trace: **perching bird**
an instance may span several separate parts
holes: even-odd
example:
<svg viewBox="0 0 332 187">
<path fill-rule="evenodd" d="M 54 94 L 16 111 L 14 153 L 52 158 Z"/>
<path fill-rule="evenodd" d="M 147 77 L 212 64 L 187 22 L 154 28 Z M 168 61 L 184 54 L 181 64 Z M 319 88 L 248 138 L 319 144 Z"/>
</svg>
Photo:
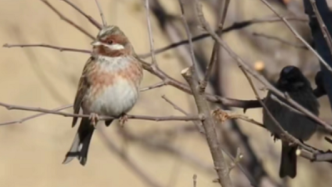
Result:
<svg viewBox="0 0 332 187">
<path fill-rule="evenodd" d="M 74 103 L 74 113 L 78 114 L 81 108 L 83 113 L 92 116 L 89 118 L 82 118 L 79 128 L 72 145 L 63 163 L 67 163 L 77 157 L 81 165 L 85 165 L 87 161 L 88 150 L 93 133 L 98 119 L 98 115 L 117 117 L 123 117 L 135 104 L 139 96 L 139 88 L 143 75 L 143 71 L 140 62 L 136 59 L 134 50 L 130 42 L 123 32 L 116 26 L 107 26 L 101 29 L 97 36 L 97 40 L 92 43 L 93 47 L 92 55 L 86 63 L 84 67 L 82 75 L 80 79 L 76 96 Z M 73 117 L 72 126 L 75 126 L 78 117 Z M 106 120 L 104 125 L 109 126 L 112 120 Z"/>
<path fill-rule="evenodd" d="M 297 67 L 293 66 L 285 66 L 280 73 L 280 77 L 276 84 L 276 88 L 282 92 L 286 92 L 291 98 L 308 110 L 317 116 L 319 113 L 319 104 L 314 94 L 309 81 L 307 79 Z M 293 111 L 286 107 L 281 105 L 279 102 L 272 99 L 272 93 L 269 92 L 264 102 L 271 113 L 283 128 L 286 131 L 301 141 L 309 139 L 316 130 L 317 124 L 306 116 Z M 292 145 L 282 140 L 282 151 L 279 175 L 282 178 L 286 176 L 293 178 L 296 176 L 296 169 L 297 157 L 296 153 L 297 147 L 296 145 Z M 265 110 L 263 110 L 263 123 L 266 127 L 275 137 L 279 137 L 277 133 L 278 131 L 276 126 Z M 282 99 L 277 97 L 278 99 L 282 101 Z"/>
</svg>

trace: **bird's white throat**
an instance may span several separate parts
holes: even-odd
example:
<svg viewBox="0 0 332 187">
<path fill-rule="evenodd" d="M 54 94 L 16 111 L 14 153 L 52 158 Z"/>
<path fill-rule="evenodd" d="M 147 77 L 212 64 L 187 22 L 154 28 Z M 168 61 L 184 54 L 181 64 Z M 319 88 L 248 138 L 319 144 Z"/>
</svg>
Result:
<svg viewBox="0 0 332 187">
<path fill-rule="evenodd" d="M 110 49 L 111 50 L 122 50 L 126 48 L 121 44 L 116 43 L 110 44 L 103 43 L 99 41 L 96 41 L 91 44 L 94 46 L 101 46 L 101 45 L 106 47 Z"/>
<path fill-rule="evenodd" d="M 125 49 L 123 45 L 119 44 L 106 44 L 105 46 L 109 48 L 111 50 L 121 50 Z"/>
<path fill-rule="evenodd" d="M 129 66 L 131 61 L 127 57 L 121 56 L 117 57 L 113 57 L 100 55 L 98 57 L 98 61 L 96 61 L 100 63 L 101 69 L 103 69 L 105 71 L 115 72 L 123 69 L 128 67 Z"/>
</svg>

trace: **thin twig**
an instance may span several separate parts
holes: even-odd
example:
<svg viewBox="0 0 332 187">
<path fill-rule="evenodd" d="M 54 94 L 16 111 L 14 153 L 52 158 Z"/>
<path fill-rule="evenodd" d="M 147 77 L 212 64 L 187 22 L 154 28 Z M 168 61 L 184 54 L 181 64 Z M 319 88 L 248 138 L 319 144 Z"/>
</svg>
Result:
<svg viewBox="0 0 332 187">
<path fill-rule="evenodd" d="M 184 6 L 182 0 L 179 0 L 182 16 L 182 20 L 185 27 L 189 42 L 190 55 L 192 60 L 192 65 L 188 68 L 184 69 L 181 73 L 182 75 L 189 85 L 193 94 L 195 101 L 197 109 L 200 115 L 204 115 L 205 119 L 202 123 L 205 133 L 205 137 L 207 141 L 212 157 L 217 175 L 218 177 L 218 181 L 222 187 L 231 187 L 232 183 L 228 172 L 229 170 L 227 163 L 224 156 L 220 150 L 222 150 L 216 130 L 216 126 L 215 121 L 212 116 L 210 112 L 210 108 L 204 96 L 204 93 L 200 92 L 199 86 L 198 79 L 199 72 L 196 66 L 196 62 L 195 58 L 194 49 L 191 36 L 188 25 L 185 19 L 184 14 Z M 195 0 L 195 6 L 199 6 L 199 2 Z"/>
<path fill-rule="evenodd" d="M 223 105 L 231 107 L 235 107 L 247 109 L 252 108 L 257 108 L 261 107 L 257 100 L 246 100 L 248 101 L 235 99 L 226 98 L 219 96 L 211 94 L 206 93 L 205 95 L 210 102 L 218 103 L 222 103 Z M 187 85 L 180 82 L 172 78 L 164 72 L 159 69 L 154 68 L 148 63 L 140 59 L 138 59 L 142 64 L 143 68 L 159 78 L 169 85 L 179 89 L 180 90 L 191 94 L 191 90 L 190 89 Z M 23 48 L 26 47 L 39 47 L 55 49 L 61 51 L 79 52 L 82 53 L 91 54 L 91 51 L 89 50 L 70 48 L 56 46 L 45 44 L 4 44 L 3 47 L 11 48 L 12 47 L 19 47 Z"/>
<path fill-rule="evenodd" d="M 194 75 L 193 73 L 193 78 L 197 80 L 198 81 L 200 80 L 198 76 L 199 76 L 199 71 L 197 67 L 197 64 L 194 52 L 194 48 L 193 44 L 192 37 L 188 24 L 185 17 L 184 9 L 184 5 L 183 0 L 178 0 L 179 4 L 180 4 L 181 14 L 181 19 L 185 28 L 186 34 L 188 38 L 189 48 L 191 60 L 191 63 L 193 68 L 196 73 Z"/>
<path fill-rule="evenodd" d="M 332 126 L 319 118 L 314 114 L 310 111 L 302 106 L 292 99 L 290 98 L 286 98 L 284 94 L 282 93 L 277 89 L 268 81 L 263 77 L 249 67 L 247 63 L 240 57 L 229 47 L 227 43 L 226 43 L 216 34 L 214 32 L 209 25 L 205 19 L 200 9 L 200 13 L 200 17 L 199 15 L 202 24 L 205 29 L 210 33 L 214 40 L 216 40 L 235 61 L 239 66 L 242 70 L 243 67 L 245 71 L 249 73 L 256 79 L 261 83 L 270 91 L 276 95 L 284 99 L 293 107 L 294 107 L 319 124 L 324 127 L 327 131 L 332 132 Z"/>
<path fill-rule="evenodd" d="M 168 103 L 172 106 L 173 106 L 174 109 L 179 111 L 187 116 L 189 116 L 191 115 L 182 109 L 176 104 L 169 99 L 164 95 L 161 97 Z M 193 121 L 193 122 L 195 126 L 199 133 L 200 132 L 201 134 L 205 134 L 204 129 L 203 130 L 201 122 L 197 121 Z"/>
<path fill-rule="evenodd" d="M 61 19 L 66 22 L 70 25 L 74 27 L 87 36 L 91 39 L 94 40 L 95 38 L 94 36 L 90 34 L 90 33 L 80 26 L 75 23 L 71 20 L 58 11 L 55 7 L 46 0 L 41 0 L 44 4 L 50 8 L 53 12 L 57 14 L 60 18 Z"/>
<path fill-rule="evenodd" d="M 90 50 L 80 49 L 73 48 L 61 47 L 52 45 L 44 44 L 4 44 L 3 47 L 8 48 L 21 47 L 19 48 L 32 47 L 38 47 L 54 49 L 59 50 L 61 52 L 67 51 L 70 52 L 79 52 L 84 53 L 91 54 L 91 52 Z"/>
<path fill-rule="evenodd" d="M 143 92 L 157 88 L 163 87 L 163 86 L 167 85 L 167 83 L 163 81 L 162 82 L 154 84 L 155 85 L 148 86 L 141 89 L 140 88 L 140 92 Z"/>
<path fill-rule="evenodd" d="M 200 114 L 205 116 L 205 120 L 202 123 L 205 131 L 205 135 L 213 160 L 214 164 L 218 177 L 218 181 L 222 187 L 231 187 L 232 183 L 229 174 L 228 175 L 229 168 L 224 156 L 221 151 L 222 149 L 219 140 L 218 136 L 215 129 L 216 125 L 214 120 L 210 113 L 208 104 L 203 96 L 198 89 L 198 82 L 194 80 L 192 76 L 195 72 L 192 67 L 184 69 L 181 73 L 190 86 L 191 87 L 198 111 Z"/>
<path fill-rule="evenodd" d="M 233 119 L 237 119 L 251 123 L 263 128 L 265 128 L 265 126 L 261 123 L 244 115 L 240 114 L 235 114 L 227 113 L 227 112 L 220 109 L 217 109 L 213 111 L 213 114 L 216 119 L 222 123 L 228 120 Z"/>
<path fill-rule="evenodd" d="M 243 158 L 243 155 L 240 148 L 238 148 L 236 152 L 236 155 L 233 162 L 231 164 L 229 172 L 232 172 L 230 171 L 236 167 L 234 166 L 236 166 L 240 163 Z"/>
<path fill-rule="evenodd" d="M 221 30 L 219 30 L 214 31 L 218 34 L 225 34 L 231 31 L 237 30 L 250 26 L 254 24 L 266 23 L 281 22 L 280 18 L 276 17 L 270 17 L 272 18 L 253 19 L 240 22 L 236 22 L 234 23 L 230 26 L 220 31 Z M 190 43 L 189 42 L 188 40 L 183 40 L 178 42 L 177 42 L 161 48 L 155 50 L 155 54 L 159 54 L 174 48 Z M 192 37 L 192 42 L 198 41 L 202 39 L 208 38 L 210 35 L 209 33 L 205 33 Z M 304 18 L 292 17 L 286 17 L 285 19 L 289 20 L 298 21 L 308 21 L 308 20 Z M 139 54 L 138 57 L 142 58 L 146 58 L 151 56 L 150 52 L 145 54 Z"/>
<path fill-rule="evenodd" d="M 186 115 L 189 115 L 189 113 L 188 113 L 184 110 L 181 108 L 176 104 L 169 99 L 164 95 L 161 97 L 168 103 L 176 110 L 177 110 Z"/>
<path fill-rule="evenodd" d="M 256 93 L 258 98 L 257 99 L 262 103 L 260 104 L 266 108 L 264 104 L 258 94 L 257 90 L 251 80 L 247 73 L 249 73 L 262 83 L 271 91 L 275 94 L 282 98 L 283 98 L 294 107 L 302 112 L 319 123 L 320 124 L 327 130 L 331 133 L 331 127 L 326 123 L 318 118 L 313 114 L 309 111 L 308 111 L 296 102 L 290 98 L 286 98 L 284 95 L 274 88 L 271 84 L 258 74 L 256 73 L 248 67 L 246 63 L 229 48 L 229 46 L 220 39 L 209 26 L 204 17 L 200 8 L 199 12 L 203 27 L 209 32 L 214 39 L 218 41 L 219 44 L 228 52 L 231 57 L 235 59 L 241 69 L 248 78 L 248 80 L 251 85 Z M 312 147 L 306 145 L 301 142 L 286 132 L 284 130 L 284 136 L 286 136 L 287 140 L 296 144 L 305 149 L 305 151 L 311 152 L 310 153 L 308 157 L 308 155 L 300 154 L 305 158 L 310 159 L 317 162 L 316 157 L 317 155 L 321 156 L 322 155 L 329 155 L 325 158 L 327 160 L 323 159 L 319 161 L 330 161 L 329 154 L 326 154 L 329 152 L 323 152 Z"/>
<path fill-rule="evenodd" d="M 50 113 L 40 113 L 38 114 L 33 115 L 23 118 L 22 118 L 18 120 L 11 121 L 0 123 L 0 126 L 7 125 L 16 124 L 20 124 L 29 120 L 39 117 L 49 114 Z M 55 109 L 52 109 L 52 111 L 59 111 L 70 108 L 73 106 L 71 105 L 65 105 L 67 106 L 63 106 Z"/>
<path fill-rule="evenodd" d="M 77 114 L 63 112 L 47 109 L 37 107 L 33 107 L 14 105 L 8 104 L 0 102 L 0 106 L 4 107 L 8 110 L 19 110 L 37 112 L 41 112 L 50 114 L 59 115 L 66 117 L 72 117 L 87 118 L 91 117 L 89 115 Z M 159 121 L 185 121 L 200 120 L 204 120 L 204 118 L 203 117 L 195 116 L 159 116 L 161 117 L 154 116 L 134 115 L 127 115 L 128 119 L 144 120 Z M 99 119 L 100 120 L 118 119 L 113 117 L 107 116 L 100 116 Z"/>
<path fill-rule="evenodd" d="M 293 34 L 293 35 L 298 39 L 312 52 L 321 62 L 331 73 L 332 71 L 332 69 L 324 59 L 319 55 L 317 51 L 311 47 L 311 45 L 306 42 L 301 36 L 293 27 L 288 21 L 287 19 L 286 19 L 282 16 L 274 9 L 270 3 L 265 0 L 259 0 L 262 2 L 277 16 L 281 19 Z"/>
<path fill-rule="evenodd" d="M 98 0 L 95 0 L 96 4 L 98 8 L 98 12 L 99 11 L 102 22 L 102 23 L 104 27 L 107 26 L 107 23 L 105 18 L 100 4 Z"/>
<path fill-rule="evenodd" d="M 208 63 L 206 68 L 204 77 L 200 84 L 200 88 L 201 92 L 204 92 L 207 85 L 207 83 L 212 73 L 212 68 L 214 64 L 217 61 L 218 57 L 217 59 L 220 49 L 220 45 L 215 40 L 214 44 L 213 49 L 209 63 Z M 225 0 L 223 1 L 222 2 L 223 6 L 222 6 L 223 8 L 220 20 L 220 22 L 218 30 L 223 30 L 224 25 L 226 18 L 227 13 L 230 0 Z M 222 32 L 219 34 L 222 35 Z"/>
<path fill-rule="evenodd" d="M 323 36 L 329 48 L 330 52 L 331 56 L 332 54 L 332 39 L 330 33 L 327 28 L 321 16 L 317 7 L 316 2 L 315 0 L 310 0 L 313 10 L 315 14 L 320 27 L 321 31 L 323 34 Z"/>
<path fill-rule="evenodd" d="M 145 0 L 145 8 L 147 24 L 149 38 L 150 50 L 150 54 L 152 58 L 152 62 L 151 64 L 157 68 L 158 66 L 155 55 L 154 42 L 152 29 L 151 24 L 150 11 L 149 0 Z"/>
<path fill-rule="evenodd" d="M 100 30 L 102 28 L 101 24 L 96 21 L 95 19 L 88 15 L 78 7 L 74 4 L 68 0 L 61 0 L 63 1 L 69 5 L 81 14 L 86 18 L 87 18 L 90 23 L 91 23 Z"/>
<path fill-rule="evenodd" d="M 200 17 L 204 28 L 210 33 L 213 38 L 219 42 L 221 46 L 225 48 L 225 50 L 229 53 L 232 58 L 234 58 L 239 65 L 244 74 L 247 78 L 250 84 L 254 91 L 257 98 L 266 111 L 266 109 L 267 109 L 264 103 L 258 94 L 258 92 L 251 79 L 248 74 L 249 73 L 262 83 L 273 93 L 284 99 L 290 104 L 294 107 L 302 112 L 312 119 L 316 121 L 321 125 L 328 131 L 331 132 L 331 126 L 326 123 L 318 118 L 313 114 L 309 111 L 304 108 L 296 102 L 290 98 L 286 97 L 272 86 L 270 83 L 256 73 L 248 67 L 246 63 L 230 49 L 228 45 L 221 40 L 213 31 L 209 26 L 204 17 L 201 8 L 199 9 L 200 15 Z M 304 144 L 285 131 L 284 131 L 280 125 L 273 117 L 269 111 L 267 110 L 268 115 L 272 116 L 271 117 L 282 132 L 281 132 L 286 140 L 296 144 L 312 153 L 316 155 L 320 153 L 320 151 Z M 301 156 L 303 156 L 302 153 Z"/>
<path fill-rule="evenodd" d="M 260 37 L 273 40 L 280 42 L 284 44 L 290 45 L 290 46 L 302 49 L 308 50 L 308 48 L 304 45 L 293 43 L 288 41 L 274 36 L 268 35 L 262 33 L 258 33 L 255 32 L 251 34 L 256 37 Z"/>
<path fill-rule="evenodd" d="M 142 64 L 143 68 L 167 83 L 172 86 L 178 89 L 187 93 L 192 94 L 192 92 L 188 86 L 188 85 L 182 83 L 172 78 L 160 69 L 156 69 L 152 68 L 150 64 L 143 61 L 144 60 L 138 59 Z M 234 99 L 230 99 L 221 97 L 216 95 L 208 94 L 206 93 L 205 95 L 207 99 L 211 102 L 220 103 L 224 104 L 226 106 L 244 108 L 254 108 L 261 107 L 259 103 L 255 100 L 256 101 L 251 100 L 245 101 Z"/>
</svg>

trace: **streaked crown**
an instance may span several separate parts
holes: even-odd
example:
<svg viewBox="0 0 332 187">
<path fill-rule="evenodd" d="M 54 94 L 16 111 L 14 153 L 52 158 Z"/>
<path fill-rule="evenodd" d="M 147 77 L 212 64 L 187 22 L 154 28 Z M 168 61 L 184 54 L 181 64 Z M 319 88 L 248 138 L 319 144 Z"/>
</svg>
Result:
<svg viewBox="0 0 332 187">
<path fill-rule="evenodd" d="M 121 35 L 125 36 L 125 35 L 120 29 L 120 28 L 114 25 L 108 25 L 110 26 L 106 26 L 101 29 L 98 34 L 97 37 L 98 40 L 104 40 L 111 35 Z"/>
<path fill-rule="evenodd" d="M 120 28 L 114 25 L 110 25 L 102 28 L 99 32 L 97 36 L 97 41 L 93 42 L 94 50 L 95 53 L 100 55 L 116 57 L 115 56 L 129 55 L 134 53 L 134 51 L 128 39 L 125 34 L 124 34 Z"/>
</svg>

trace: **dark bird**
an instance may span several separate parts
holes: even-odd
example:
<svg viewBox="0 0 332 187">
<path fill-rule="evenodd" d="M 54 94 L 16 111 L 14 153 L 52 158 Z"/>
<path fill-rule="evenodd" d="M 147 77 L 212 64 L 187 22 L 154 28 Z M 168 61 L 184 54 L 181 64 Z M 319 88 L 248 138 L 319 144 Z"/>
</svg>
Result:
<svg viewBox="0 0 332 187">
<path fill-rule="evenodd" d="M 316 115 L 319 115 L 319 104 L 314 94 L 309 81 L 307 79 L 297 67 L 293 66 L 286 66 L 281 71 L 279 79 L 276 84 L 276 88 L 285 93 L 285 92 L 294 100 L 299 104 Z M 273 116 L 283 128 L 286 131 L 301 141 L 308 140 L 317 129 L 317 124 L 313 121 L 304 115 L 302 115 L 280 104 L 279 102 L 272 99 L 272 93 L 269 92 L 264 102 L 267 107 Z M 282 141 L 282 150 L 279 174 L 281 178 L 288 176 L 292 178 L 296 177 L 297 154 L 296 156 L 297 145 L 290 145 L 287 141 Z M 269 116 L 265 110 L 263 110 L 263 122 L 266 127 L 276 138 L 280 137 L 277 133 L 279 132 L 277 127 Z M 287 102 L 281 98 L 275 97 L 282 101 Z"/>
</svg>

